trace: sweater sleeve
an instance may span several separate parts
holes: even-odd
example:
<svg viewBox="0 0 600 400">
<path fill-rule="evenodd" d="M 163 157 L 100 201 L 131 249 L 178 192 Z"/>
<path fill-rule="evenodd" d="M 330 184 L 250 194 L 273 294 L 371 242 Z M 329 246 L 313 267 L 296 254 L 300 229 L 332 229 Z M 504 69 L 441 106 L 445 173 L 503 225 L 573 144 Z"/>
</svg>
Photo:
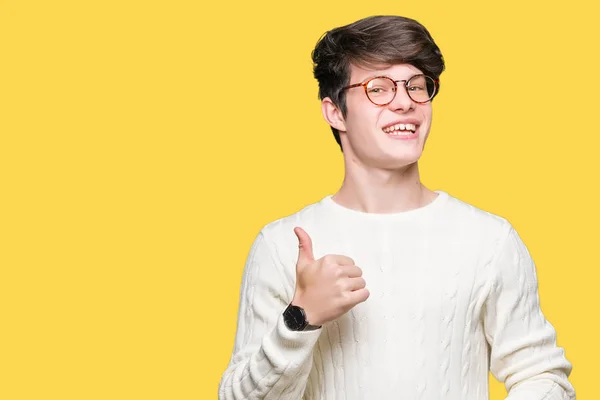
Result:
<svg viewBox="0 0 600 400">
<path fill-rule="evenodd" d="M 565 358 L 563 349 L 556 346 L 556 333 L 554 328 L 545 318 L 540 308 L 536 271 L 534 263 L 526 247 L 515 230 L 509 225 L 508 233 L 493 262 L 493 275 L 491 289 L 484 308 L 484 323 L 486 336 L 491 348 L 490 369 L 495 378 L 504 383 L 508 393 L 507 400 L 575 400 L 575 391 L 568 379 L 572 368 L 571 363 Z"/>
<path fill-rule="evenodd" d="M 282 314 L 290 299 L 286 297 L 283 276 L 269 243 L 261 231 L 254 241 L 247 259 L 242 279 L 237 326 L 234 348 L 229 364 L 222 376 L 218 394 L 219 400 L 265 399 L 279 399 L 300 400 L 303 395 L 312 363 L 312 351 L 321 331 L 291 332 L 284 324 Z"/>
</svg>

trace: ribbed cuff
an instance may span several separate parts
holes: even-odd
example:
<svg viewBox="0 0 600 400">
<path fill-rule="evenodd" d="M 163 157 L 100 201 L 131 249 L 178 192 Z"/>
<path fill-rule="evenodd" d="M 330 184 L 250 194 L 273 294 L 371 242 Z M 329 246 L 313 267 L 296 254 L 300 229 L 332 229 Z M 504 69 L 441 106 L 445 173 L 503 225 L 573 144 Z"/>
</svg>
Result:
<svg viewBox="0 0 600 400">
<path fill-rule="evenodd" d="M 322 328 L 312 331 L 305 331 L 297 332 L 289 330 L 284 323 L 283 316 L 280 314 L 275 327 L 265 338 L 263 342 L 263 349 L 267 357 L 272 360 L 273 364 L 281 366 L 290 364 L 301 365 L 305 363 L 310 357 L 314 347 L 323 329 Z"/>
</svg>

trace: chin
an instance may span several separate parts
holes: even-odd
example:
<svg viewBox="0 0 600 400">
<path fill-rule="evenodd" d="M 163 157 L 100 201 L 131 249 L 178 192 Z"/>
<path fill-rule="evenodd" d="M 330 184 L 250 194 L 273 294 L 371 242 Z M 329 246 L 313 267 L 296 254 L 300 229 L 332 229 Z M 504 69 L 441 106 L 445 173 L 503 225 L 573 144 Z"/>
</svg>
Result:
<svg viewBox="0 0 600 400">
<path fill-rule="evenodd" d="M 381 168 L 387 170 L 396 170 L 403 169 L 407 167 L 417 163 L 420 158 L 420 153 L 419 156 L 389 157 L 382 158 L 376 161 L 376 167 Z"/>
<path fill-rule="evenodd" d="M 382 159 L 385 163 L 395 168 L 399 168 L 416 163 L 421 157 L 422 153 L 421 149 L 414 149 L 414 151 L 405 151 L 400 154 L 398 153 L 385 155 Z"/>
<path fill-rule="evenodd" d="M 350 162 L 385 170 L 396 170 L 405 168 L 417 162 L 422 155 L 423 147 L 423 143 L 415 143 L 411 146 L 407 146 L 403 143 L 399 146 L 392 146 L 388 143 L 379 143 L 375 146 L 364 146 L 365 152 L 354 152 L 351 146 L 347 146 L 350 148 L 344 151 L 344 156 L 349 158 Z"/>
</svg>

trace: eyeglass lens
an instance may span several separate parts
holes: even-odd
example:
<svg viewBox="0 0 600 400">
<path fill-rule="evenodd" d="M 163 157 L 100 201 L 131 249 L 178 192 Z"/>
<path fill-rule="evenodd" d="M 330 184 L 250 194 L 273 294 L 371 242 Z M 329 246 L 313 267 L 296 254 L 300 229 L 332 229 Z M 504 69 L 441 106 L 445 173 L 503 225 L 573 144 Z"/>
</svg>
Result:
<svg viewBox="0 0 600 400">
<path fill-rule="evenodd" d="M 383 77 L 373 79 L 367 84 L 366 91 L 369 98 L 373 103 L 382 105 L 390 103 L 395 97 L 396 84 L 392 79 Z M 412 78 L 406 83 L 406 90 L 410 98 L 416 102 L 426 102 L 430 100 L 435 93 L 435 83 L 432 78 L 420 75 Z M 404 86 L 404 82 L 399 82 L 397 86 Z"/>
</svg>

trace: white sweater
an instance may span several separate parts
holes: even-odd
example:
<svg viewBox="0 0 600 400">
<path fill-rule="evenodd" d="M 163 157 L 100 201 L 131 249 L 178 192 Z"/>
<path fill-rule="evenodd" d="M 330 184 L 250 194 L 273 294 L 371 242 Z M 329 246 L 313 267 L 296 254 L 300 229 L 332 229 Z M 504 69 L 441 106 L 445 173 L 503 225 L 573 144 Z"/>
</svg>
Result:
<svg viewBox="0 0 600 400">
<path fill-rule="evenodd" d="M 247 260 L 242 282 L 237 331 L 232 357 L 219 386 L 219 400 L 259 399 L 352 400 L 484 400 L 488 399 L 488 371 L 505 384 L 511 400 L 575 400 L 575 392 L 568 379 L 572 367 L 555 341 L 555 330 L 540 311 L 535 267 L 526 247 L 507 220 L 474 207 L 441 190 L 436 199 L 422 208 L 394 214 L 370 214 L 342 207 L 328 196 L 292 215 L 267 224 L 256 237 Z M 370 297 L 343 316 L 315 331 L 291 332 L 283 324 L 282 313 L 294 295 L 298 242 L 293 230 L 297 225 L 311 235 L 315 259 L 330 253 L 350 256 L 363 271 Z"/>
</svg>

